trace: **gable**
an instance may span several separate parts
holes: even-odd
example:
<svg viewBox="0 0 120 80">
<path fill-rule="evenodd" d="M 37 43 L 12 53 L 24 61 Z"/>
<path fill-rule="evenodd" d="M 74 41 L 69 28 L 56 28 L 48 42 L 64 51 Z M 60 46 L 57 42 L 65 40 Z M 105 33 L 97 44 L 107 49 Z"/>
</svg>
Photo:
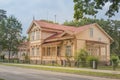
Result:
<svg viewBox="0 0 120 80">
<path fill-rule="evenodd" d="M 40 26 L 39 26 L 34 22 L 33 21 L 27 31 L 27 33 L 28 33 L 32 31 L 39 30 L 40 28 Z"/>
<path fill-rule="evenodd" d="M 72 36 L 74 34 L 70 31 L 67 30 L 65 31 L 58 36 L 59 37 L 68 36 Z"/>
<path fill-rule="evenodd" d="M 109 43 L 113 41 L 113 40 L 102 28 L 98 25 L 96 24 L 89 27 L 89 28 L 81 32 L 76 35 L 78 39 L 91 40 L 104 42 Z M 90 31 L 91 27 L 93 30 L 93 37 L 90 36 Z"/>
</svg>

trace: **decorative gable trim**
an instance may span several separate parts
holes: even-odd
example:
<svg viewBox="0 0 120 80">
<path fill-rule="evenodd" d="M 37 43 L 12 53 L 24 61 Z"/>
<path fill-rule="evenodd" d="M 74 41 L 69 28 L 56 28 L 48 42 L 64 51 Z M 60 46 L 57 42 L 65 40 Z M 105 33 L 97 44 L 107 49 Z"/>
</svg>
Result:
<svg viewBox="0 0 120 80">
<path fill-rule="evenodd" d="M 31 21 L 33 22 L 31 23 L 29 29 L 28 27 L 27 33 L 29 33 L 33 27 L 34 25 L 40 27 L 35 21 Z"/>
<path fill-rule="evenodd" d="M 95 25 L 95 26 L 99 28 L 111 41 L 112 43 L 114 41 L 110 35 L 109 37 L 109 34 L 104 31 L 96 22 Z"/>
<path fill-rule="evenodd" d="M 70 31 L 67 30 L 65 31 L 57 37 L 61 37 L 65 35 L 66 34 L 68 34 L 72 36 L 74 34 Z"/>
</svg>

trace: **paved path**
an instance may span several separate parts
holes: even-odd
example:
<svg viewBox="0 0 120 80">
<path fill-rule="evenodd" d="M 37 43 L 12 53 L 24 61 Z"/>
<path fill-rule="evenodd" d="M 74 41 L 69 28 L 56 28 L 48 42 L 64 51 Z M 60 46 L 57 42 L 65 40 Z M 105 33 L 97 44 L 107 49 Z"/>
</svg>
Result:
<svg viewBox="0 0 120 80">
<path fill-rule="evenodd" d="M 0 65 L 0 78 L 4 78 L 6 80 L 118 80 L 116 79 L 110 79 L 104 78 L 94 77 L 88 76 L 78 75 L 72 74 L 62 73 L 56 72 L 46 71 L 31 69 L 27 69 L 18 67 L 6 66 Z"/>
<path fill-rule="evenodd" d="M 120 74 L 120 71 L 107 70 L 102 70 L 94 69 L 82 68 L 76 68 L 66 67 L 62 67 L 50 66 L 39 65 L 27 64 L 14 64 L 17 65 L 21 65 L 30 66 L 28 65 L 38 67 L 42 67 L 55 68 L 60 68 L 64 69 L 77 70 L 85 71 L 98 72 L 109 73 L 116 74 Z M 6 64 L 10 64 L 8 63 L 3 63 Z"/>
<path fill-rule="evenodd" d="M 120 71 L 107 70 L 103 70 L 95 69 L 81 68 L 76 68 L 64 67 L 56 67 L 59 68 L 67 69 L 74 70 L 78 70 L 85 71 L 98 72 L 108 73 L 115 74 L 120 74 Z M 52 67 L 50 68 L 57 68 L 54 66 L 43 66 L 46 67 L 50 67 L 48 68 Z M 34 66 L 34 65 L 33 64 L 33 66 Z"/>
</svg>

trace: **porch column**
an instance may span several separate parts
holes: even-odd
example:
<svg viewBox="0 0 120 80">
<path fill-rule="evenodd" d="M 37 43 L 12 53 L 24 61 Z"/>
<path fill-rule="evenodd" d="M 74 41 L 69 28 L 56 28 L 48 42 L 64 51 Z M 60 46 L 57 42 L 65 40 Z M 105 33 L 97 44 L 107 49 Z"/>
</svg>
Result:
<svg viewBox="0 0 120 80">
<path fill-rule="evenodd" d="M 47 47 L 43 47 L 45 48 L 44 56 L 46 57 L 47 55 Z"/>
<path fill-rule="evenodd" d="M 42 47 L 40 45 L 39 47 L 39 52 L 40 50 L 39 54 L 40 52 L 40 59 L 41 57 L 40 61 L 41 59 L 40 63 L 42 64 L 43 57 L 43 53 L 44 51 Z"/>
<path fill-rule="evenodd" d="M 107 62 L 107 56 L 108 58 L 107 53 L 107 45 L 105 45 L 105 58 Z"/>
<path fill-rule="evenodd" d="M 99 44 L 99 56 L 101 56 L 101 48 Z"/>
<path fill-rule="evenodd" d="M 50 56 L 52 60 L 52 46 L 50 46 Z"/>
<path fill-rule="evenodd" d="M 57 62 L 57 44 L 55 47 L 55 52 L 56 60 Z"/>
</svg>

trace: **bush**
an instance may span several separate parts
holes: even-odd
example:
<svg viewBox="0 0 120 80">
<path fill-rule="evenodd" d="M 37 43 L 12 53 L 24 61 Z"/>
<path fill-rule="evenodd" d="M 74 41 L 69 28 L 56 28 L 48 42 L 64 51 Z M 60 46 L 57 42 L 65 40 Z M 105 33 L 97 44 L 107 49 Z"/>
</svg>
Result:
<svg viewBox="0 0 120 80">
<path fill-rule="evenodd" d="M 115 70 L 118 65 L 118 60 L 119 62 L 118 56 L 114 55 L 112 55 L 111 58 L 113 70 Z"/>
<path fill-rule="evenodd" d="M 95 65 L 97 70 L 98 60 L 98 58 L 94 56 L 88 56 L 87 59 L 88 63 L 89 61 L 89 65 L 92 69 L 93 67 L 93 61 L 95 61 Z"/>
<path fill-rule="evenodd" d="M 75 58 L 76 62 L 79 63 L 81 62 L 81 66 L 83 67 L 86 66 L 86 60 L 88 56 L 88 52 L 86 50 L 82 49 L 76 53 Z M 77 64 L 78 66 L 80 65 L 78 64 Z"/>
<path fill-rule="evenodd" d="M 5 55 L 0 55 L 0 60 L 4 60 L 5 59 Z"/>
</svg>

